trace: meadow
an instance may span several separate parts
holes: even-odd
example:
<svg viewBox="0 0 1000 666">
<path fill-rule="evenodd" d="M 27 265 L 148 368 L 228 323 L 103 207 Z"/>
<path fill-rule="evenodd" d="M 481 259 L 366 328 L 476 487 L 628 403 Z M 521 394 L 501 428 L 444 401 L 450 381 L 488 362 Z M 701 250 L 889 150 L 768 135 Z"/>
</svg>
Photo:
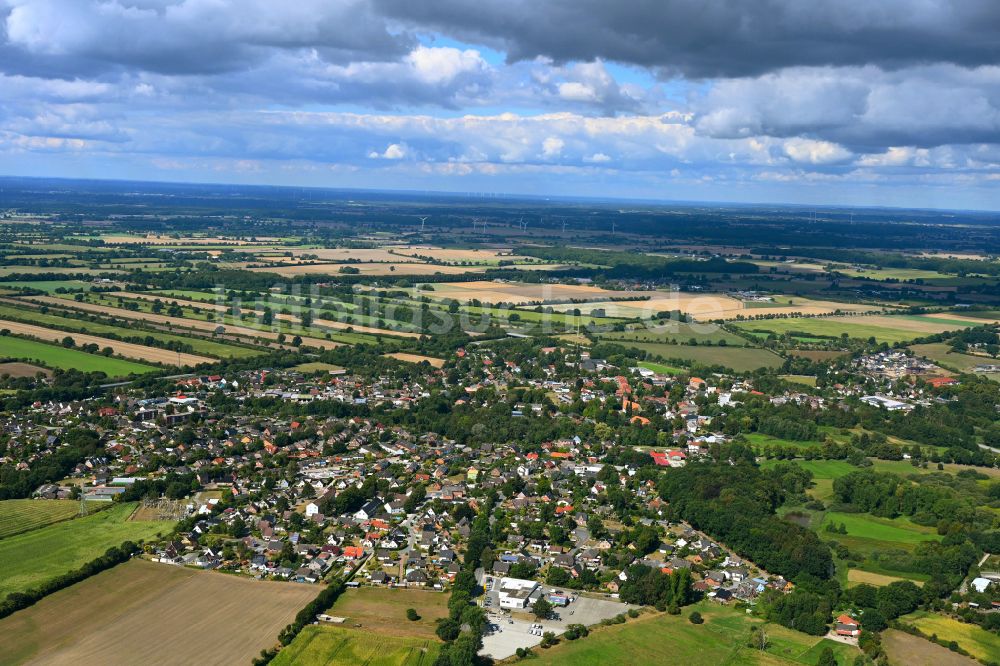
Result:
<svg viewBox="0 0 1000 666">
<path fill-rule="evenodd" d="M 979 662 L 951 651 L 928 640 L 897 630 L 891 629 L 882 632 L 882 644 L 890 664 L 904 664 L 908 666 L 978 666 Z"/>
<path fill-rule="evenodd" d="M 435 640 L 436 619 L 448 616 L 447 604 L 449 596 L 444 593 L 429 590 L 362 587 L 357 589 L 348 589 L 337 599 L 332 608 L 327 611 L 330 615 L 348 618 L 345 627 L 362 634 L 381 633 Z M 417 621 L 407 621 L 406 612 L 407 608 L 414 608 L 420 617 Z"/>
<path fill-rule="evenodd" d="M 674 342 L 683 344 L 693 340 L 699 344 L 706 343 L 717 344 L 721 342 L 727 345 L 743 347 L 748 344 L 747 340 L 716 325 L 710 324 L 695 324 L 673 321 L 662 325 L 650 325 L 646 327 L 623 331 L 610 332 L 601 336 L 603 339 L 620 341 L 666 343 Z"/>
<path fill-rule="evenodd" d="M 1000 360 L 953 351 L 950 345 L 943 343 L 915 344 L 909 347 L 914 353 L 942 366 L 960 372 L 972 372 L 977 365 L 984 364 L 1000 364 Z M 1000 378 L 995 373 L 984 375 Z"/>
<path fill-rule="evenodd" d="M 942 324 L 927 320 L 915 320 L 894 316 L 861 316 L 796 318 L 743 321 L 734 324 L 746 331 L 781 334 L 800 333 L 818 338 L 837 339 L 844 334 L 852 338 L 867 340 L 873 338 L 880 343 L 884 342 L 890 344 L 908 341 L 926 335 L 961 328 L 959 324 Z"/>
<path fill-rule="evenodd" d="M 542 666 L 562 664 L 578 666 L 632 666 L 636 664 L 685 664 L 691 666 L 804 664 L 815 665 L 824 646 L 834 651 L 839 666 L 849 666 L 860 652 L 851 646 L 807 635 L 773 624 L 767 624 L 736 609 L 705 602 L 685 608 L 681 615 L 648 614 L 624 624 L 597 628 L 587 637 L 572 642 L 564 640 L 557 646 L 549 649 L 534 648 L 537 658 L 531 661 Z M 764 653 L 745 646 L 751 626 L 765 626 L 771 644 Z M 688 616 L 692 610 L 699 610 L 705 621 L 703 625 L 690 624 Z"/>
<path fill-rule="evenodd" d="M 271 663 L 277 666 L 354 666 L 360 664 L 367 666 L 431 666 L 437 658 L 441 643 L 435 638 L 418 638 L 397 636 L 392 633 L 377 633 L 361 632 L 334 626 L 306 626 L 290 645 L 283 649 Z"/>
<path fill-rule="evenodd" d="M 38 341 L 8 336 L 0 336 L 0 358 L 11 358 L 24 360 L 59 369 L 77 369 L 83 372 L 104 372 L 110 377 L 122 377 L 134 374 L 142 374 L 157 371 L 158 368 L 122 359 L 101 356 Z"/>
<path fill-rule="evenodd" d="M 148 539 L 169 531 L 171 522 L 144 522 L 128 520 L 137 505 L 133 503 L 123 503 L 87 516 L 54 524 L 0 540 L 0 562 L 4 562 L 4 575 L 0 580 L 0 598 L 11 592 L 28 590 L 43 581 L 77 568 L 104 553 L 108 548 L 119 545 L 126 540 L 138 541 Z"/>
<path fill-rule="evenodd" d="M 79 512 L 79 502 L 71 500 L 51 500 L 14 499 L 0 501 L 0 539 L 8 537 L 76 517 Z"/>
<path fill-rule="evenodd" d="M 659 356 L 668 362 L 676 360 L 707 365 L 719 365 L 731 368 L 739 372 L 749 371 L 764 367 L 779 367 L 783 361 L 780 356 L 764 349 L 727 346 L 706 346 L 676 345 L 659 343 L 629 342 L 626 346 L 641 350 L 655 356 Z"/>
</svg>

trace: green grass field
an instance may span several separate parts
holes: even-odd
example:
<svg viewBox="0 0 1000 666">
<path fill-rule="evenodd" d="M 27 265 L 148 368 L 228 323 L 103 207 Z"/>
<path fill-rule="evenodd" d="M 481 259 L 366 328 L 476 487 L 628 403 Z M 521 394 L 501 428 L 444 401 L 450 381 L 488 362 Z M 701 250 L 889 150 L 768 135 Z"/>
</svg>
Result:
<svg viewBox="0 0 1000 666">
<path fill-rule="evenodd" d="M 781 365 L 783 361 L 781 357 L 769 351 L 757 348 L 678 345 L 638 342 L 625 342 L 620 344 L 645 351 L 654 355 L 658 355 L 668 361 L 678 360 L 709 365 L 722 365 L 739 372 L 743 372 L 765 367 L 776 367 Z"/>
<path fill-rule="evenodd" d="M 934 529 L 918 525 L 904 517 L 892 519 L 878 517 L 863 513 L 826 512 L 820 525 L 821 535 L 845 541 L 865 541 L 881 547 L 890 548 L 894 546 L 912 546 L 924 541 L 941 539 Z M 847 535 L 832 534 L 824 531 L 825 526 L 829 524 L 838 525 L 844 524 L 847 530 Z M 848 547 L 855 548 L 849 542 Z"/>
<path fill-rule="evenodd" d="M 947 641 L 956 641 L 958 645 L 980 660 L 997 661 L 1000 657 L 1000 635 L 992 633 L 976 625 L 970 624 L 939 614 L 926 611 L 917 611 L 900 618 L 901 622 L 915 626 L 928 636 L 936 634 L 938 638 Z"/>
<path fill-rule="evenodd" d="M 193 336 L 184 336 L 84 320 L 61 316 L 50 312 L 43 313 L 37 310 L 0 304 L 0 318 L 18 320 L 45 327 L 86 333 L 100 336 L 109 334 L 127 339 L 133 336 L 148 337 L 164 343 L 172 342 L 191 345 L 193 353 L 209 355 L 218 358 L 244 358 L 261 354 L 258 350 L 230 345 Z"/>
<path fill-rule="evenodd" d="M 29 282 L 23 281 L 0 281 L 0 286 L 7 287 L 27 287 L 52 294 L 58 289 L 87 289 L 90 285 L 85 282 L 77 280 L 53 280 L 49 281 L 33 281 Z"/>
<path fill-rule="evenodd" d="M 687 343 L 693 339 L 699 344 L 706 343 L 717 344 L 724 341 L 727 345 L 741 347 L 749 343 L 744 338 L 729 332 L 713 324 L 692 324 L 676 321 L 660 326 L 653 326 L 618 332 L 610 332 L 600 337 L 607 340 L 641 342 L 668 343 L 672 341 L 679 343 Z"/>
<path fill-rule="evenodd" d="M 1000 361 L 986 357 L 972 355 L 952 351 L 951 346 L 945 343 L 928 343 L 909 346 L 911 350 L 916 354 L 927 358 L 943 367 L 960 372 L 972 372 L 977 365 L 984 364 L 1000 364 Z"/>
<path fill-rule="evenodd" d="M 398 637 L 388 634 L 373 633 L 332 626 L 306 626 L 290 645 L 280 651 L 272 663 L 276 666 L 352 666 L 360 664 L 367 666 L 431 666 L 436 660 L 441 644 L 437 639 Z"/>
<path fill-rule="evenodd" d="M 814 387 L 816 387 L 817 377 L 813 375 L 781 375 L 780 378 L 786 381 Z"/>
<path fill-rule="evenodd" d="M 542 666 L 569 664 L 576 666 L 634 666 L 638 664 L 684 664 L 690 666 L 739 665 L 752 664 L 816 664 L 823 647 L 832 648 L 840 666 L 850 665 L 860 652 L 852 646 L 814 637 L 769 623 L 766 629 L 771 645 L 764 653 L 745 646 L 751 626 L 763 624 L 760 620 L 748 616 L 742 611 L 705 602 L 684 609 L 681 615 L 656 614 L 629 621 L 625 624 L 598 628 L 588 637 L 573 642 L 564 640 L 557 646 L 547 650 L 539 648 L 532 650 L 539 656 L 530 662 Z M 704 624 L 694 625 L 687 620 L 691 610 L 698 610 L 705 619 Z"/>
<path fill-rule="evenodd" d="M 671 375 L 683 374 L 685 371 L 684 369 L 648 361 L 639 361 L 638 366 L 660 374 Z"/>
<path fill-rule="evenodd" d="M 49 500 L 16 499 L 0 501 L 0 539 L 32 530 L 75 517 L 79 512 L 79 502 L 70 500 Z"/>
<path fill-rule="evenodd" d="M 43 581 L 73 570 L 104 553 L 108 548 L 120 545 L 124 540 L 143 541 L 170 530 L 172 523 L 127 520 L 136 506 L 133 502 L 116 505 L 92 515 L 47 526 L 0 540 L 0 562 L 4 562 L 4 571 L 0 581 L 0 599 L 12 592 L 28 590 Z"/>
<path fill-rule="evenodd" d="M 773 333 L 780 335 L 788 333 L 802 333 L 808 336 L 817 336 L 835 339 L 846 333 L 849 337 L 866 340 L 872 337 L 878 342 L 894 343 L 911 340 L 925 334 L 893 328 L 888 318 L 886 326 L 852 323 L 848 317 L 830 317 L 826 318 L 797 318 L 745 321 L 733 324 L 744 330 L 756 332 Z"/>
<path fill-rule="evenodd" d="M 103 371 L 110 377 L 123 377 L 132 374 L 143 374 L 160 370 L 154 367 L 121 359 L 86 353 L 77 350 L 8 335 L 0 337 L 0 357 L 27 361 L 54 368 L 67 369 L 77 369 L 83 372 L 92 372 Z"/>
</svg>

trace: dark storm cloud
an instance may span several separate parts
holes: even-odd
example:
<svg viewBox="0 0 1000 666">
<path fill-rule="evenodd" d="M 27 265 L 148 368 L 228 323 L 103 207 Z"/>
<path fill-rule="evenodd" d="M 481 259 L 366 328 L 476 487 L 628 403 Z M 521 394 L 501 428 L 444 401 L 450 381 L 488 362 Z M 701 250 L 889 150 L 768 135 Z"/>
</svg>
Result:
<svg viewBox="0 0 1000 666">
<path fill-rule="evenodd" d="M 372 11 L 370 4 L 363 0 L 328 2 L 321 0 L 297 0 L 287 3 L 264 0 L 113 0 L 106 2 L 77 0 L 0 0 L 0 18 L 3 22 L 0 67 L 4 72 L 38 76 L 92 76 L 104 70 L 141 70 L 163 74 L 208 74 L 242 69 L 256 65 L 278 50 L 311 50 L 328 63 L 391 60 L 410 52 L 416 41 L 405 32 L 390 33 L 384 19 Z"/>
<path fill-rule="evenodd" d="M 693 78 L 749 76 L 790 66 L 849 65 L 875 64 L 886 69 L 933 62 L 947 62 L 968 66 L 1000 62 L 1000 3 L 992 0 L 576 0 L 374 0 L 381 12 L 399 19 L 418 29 L 433 29 L 468 41 L 488 43 L 505 52 L 513 60 L 545 56 L 561 61 L 604 59 L 650 67 L 668 75 L 678 74 Z"/>
</svg>

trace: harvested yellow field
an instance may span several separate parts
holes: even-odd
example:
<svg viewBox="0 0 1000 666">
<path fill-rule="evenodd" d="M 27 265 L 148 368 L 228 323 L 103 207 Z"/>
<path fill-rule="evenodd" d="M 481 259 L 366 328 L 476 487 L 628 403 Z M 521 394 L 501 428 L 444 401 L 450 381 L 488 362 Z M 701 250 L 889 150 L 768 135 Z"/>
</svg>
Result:
<svg viewBox="0 0 1000 666">
<path fill-rule="evenodd" d="M 894 582 L 906 580 L 913 583 L 918 586 L 923 586 L 923 581 L 919 581 L 881 574 L 861 570 L 854 568 L 848 570 L 848 579 L 849 587 L 855 585 L 864 583 L 875 586 L 884 586 Z"/>
<path fill-rule="evenodd" d="M 293 257 L 300 258 L 304 256 L 315 257 L 322 261 L 349 263 L 382 262 L 394 263 L 416 261 L 400 254 L 393 254 L 388 248 L 320 248 L 316 249 L 304 248 L 296 248 L 287 251 L 291 252 Z"/>
<path fill-rule="evenodd" d="M 48 596 L 31 607 L 0 620 L 0 648 L 4 664 L 157 664 L 163 666 L 197 664 L 248 664 L 262 650 L 276 644 L 279 631 L 295 618 L 296 613 L 317 595 L 320 587 L 302 584 L 262 581 L 214 572 L 199 571 L 135 559 L 98 574 L 82 582 Z"/>
<path fill-rule="evenodd" d="M 389 357 L 405 362 L 416 363 L 427 362 L 433 367 L 438 368 L 442 367 L 445 363 L 444 359 L 404 352 L 395 352 L 393 353 L 387 353 L 383 355 Z"/>
<path fill-rule="evenodd" d="M 473 281 L 467 282 L 438 283 L 434 285 L 434 292 L 420 292 L 432 298 L 445 298 L 463 301 L 475 299 L 485 303 L 511 303 L 518 304 L 541 303 L 563 303 L 574 300 L 584 301 L 589 299 L 634 297 L 641 294 L 637 292 L 611 291 L 588 285 L 574 285 L 543 283 L 537 284 L 497 281 Z"/>
<path fill-rule="evenodd" d="M 326 319 L 314 318 L 313 325 L 322 328 L 328 328 L 336 330 L 345 330 L 350 329 L 354 332 L 381 335 L 416 338 L 420 337 L 420 333 L 398 331 L 341 322 Z M 221 304 L 207 303 L 140 293 L 124 292 L 114 292 L 113 296 L 118 296 L 152 301 L 159 300 L 171 303 L 176 302 L 182 306 L 194 307 L 221 312 L 230 312 L 231 308 Z M 302 317 L 290 314 L 274 313 L 274 319 L 296 323 L 300 321 Z M 250 308 L 241 308 L 242 313 L 254 313 L 258 315 L 263 313 Z M 303 340 L 315 340 L 315 338 L 303 338 Z"/>
<path fill-rule="evenodd" d="M 424 246 L 406 246 L 392 249 L 396 255 L 401 255 L 424 258 L 450 263 L 464 262 L 477 263 L 487 263 L 496 264 L 499 260 L 512 261 L 538 261 L 533 258 L 514 255 L 510 249 L 452 249 Z"/>
<path fill-rule="evenodd" d="M 118 355 L 132 359 L 178 366 L 192 366 L 204 363 L 214 363 L 218 361 L 212 358 L 141 345 L 80 333 L 73 333 L 12 321 L 0 320 L 0 328 L 9 329 L 12 333 L 36 338 L 40 340 L 59 343 L 68 336 L 72 338 L 77 346 L 89 344 L 95 344 L 102 349 L 109 347 Z"/>
<path fill-rule="evenodd" d="M 258 272 L 269 272 L 285 277 L 292 277 L 302 275 L 327 275 L 335 277 L 341 274 L 339 270 L 345 266 L 359 270 L 355 275 L 377 276 L 396 275 L 455 275 L 482 272 L 489 268 L 485 266 L 471 266 L 467 267 L 410 262 L 384 263 L 372 262 L 374 263 L 357 263 L 290 265 L 278 265 L 249 269 Z"/>
<path fill-rule="evenodd" d="M 31 301 L 51 304 L 73 309 L 94 312 L 126 320 L 140 321 L 169 326 L 173 329 L 190 329 L 207 332 L 214 332 L 221 324 L 226 334 L 266 340 L 277 340 L 279 331 L 260 330 L 248 327 L 189 318 L 180 318 L 144 312 L 137 312 L 120 308 L 84 302 L 77 302 L 55 297 L 31 297 Z M 302 337 L 303 344 L 307 346 L 330 349 L 341 346 L 341 343 L 313 337 Z M 127 292 L 116 292 L 112 295 L 126 297 L 155 299 L 146 295 L 134 294 Z M 207 304 L 195 303 L 203 309 L 210 309 Z"/>
<path fill-rule="evenodd" d="M 714 293 L 668 292 L 631 292 L 630 296 L 648 294 L 651 298 L 642 301 L 612 302 L 591 302 L 553 306 L 554 310 L 564 312 L 579 308 L 582 314 L 597 309 L 604 309 L 607 317 L 636 318 L 649 318 L 662 311 L 679 311 L 698 320 L 735 319 L 739 316 L 748 317 L 756 315 L 797 313 L 809 315 L 829 314 L 839 310 L 843 312 L 868 310 L 868 306 L 804 299 L 793 299 L 793 304 L 768 306 L 759 304 L 751 306 L 740 300 L 724 294 Z"/>
</svg>

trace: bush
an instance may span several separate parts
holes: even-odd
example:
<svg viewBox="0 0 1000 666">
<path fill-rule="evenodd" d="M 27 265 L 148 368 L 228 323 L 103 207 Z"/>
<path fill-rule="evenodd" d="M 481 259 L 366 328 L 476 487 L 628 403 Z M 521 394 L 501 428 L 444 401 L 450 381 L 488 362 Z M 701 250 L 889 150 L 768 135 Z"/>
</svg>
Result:
<svg viewBox="0 0 1000 666">
<path fill-rule="evenodd" d="M 692 624 L 701 625 L 704 621 L 703 616 L 697 611 L 693 611 L 689 616 L 689 620 Z"/>
<path fill-rule="evenodd" d="M 636 618 L 640 615 L 640 611 L 637 609 L 633 608 L 628 611 L 628 616 L 632 618 Z"/>
<path fill-rule="evenodd" d="M 406 616 L 408 620 L 412 621 L 416 621 L 420 619 L 420 617 L 415 609 L 409 607 L 406 611 Z"/>
</svg>

